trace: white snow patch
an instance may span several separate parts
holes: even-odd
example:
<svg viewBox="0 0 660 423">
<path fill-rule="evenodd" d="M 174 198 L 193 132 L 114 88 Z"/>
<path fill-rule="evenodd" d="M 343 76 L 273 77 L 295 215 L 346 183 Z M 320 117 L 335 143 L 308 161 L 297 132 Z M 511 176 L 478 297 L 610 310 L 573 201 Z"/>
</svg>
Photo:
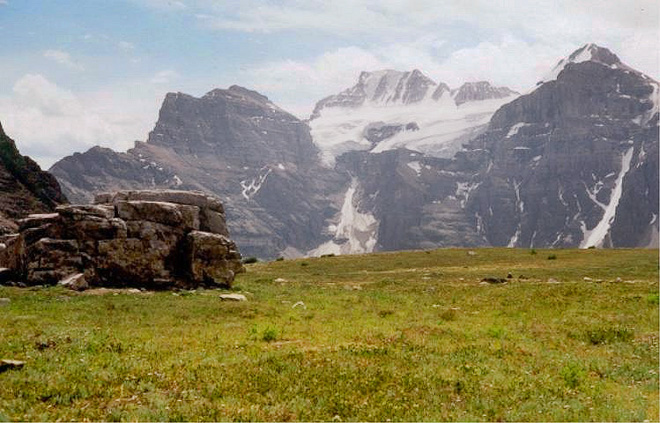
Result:
<svg viewBox="0 0 660 423">
<path fill-rule="evenodd" d="M 420 176 L 422 167 L 420 163 L 420 162 L 417 161 L 407 162 L 407 166 L 416 172 L 417 176 Z"/>
<path fill-rule="evenodd" d="M 242 195 L 245 199 L 249 201 L 261 188 L 266 180 L 272 169 L 265 167 L 263 167 L 260 171 L 257 177 L 247 180 L 241 180 L 240 184 L 242 188 Z"/>
<path fill-rule="evenodd" d="M 648 98 L 652 103 L 651 109 L 647 111 L 638 117 L 638 123 L 642 125 L 642 126 L 646 126 L 651 119 L 655 114 L 660 112 L 660 85 L 654 81 L 651 81 L 652 91 Z"/>
<path fill-rule="evenodd" d="M 592 44 L 587 44 L 589 45 L 584 46 L 577 56 L 573 58 L 568 57 L 560 60 L 551 71 L 542 78 L 541 81 L 543 83 L 554 80 L 556 80 L 559 74 L 565 68 L 567 64 L 572 63 L 579 63 L 592 60 L 592 49 L 596 48 L 596 46 Z"/>
<path fill-rule="evenodd" d="M 284 165 L 282 163 L 278 163 L 277 167 L 279 168 L 277 169 L 284 170 L 286 169 Z"/>
<path fill-rule="evenodd" d="M 520 129 L 526 126 L 529 126 L 529 124 L 521 122 L 514 124 L 510 129 L 506 136 L 506 138 L 510 138 L 516 135 Z"/>
<path fill-rule="evenodd" d="M 522 214 L 524 211 L 524 203 L 521 199 L 520 192 L 520 187 L 522 183 L 523 182 L 517 182 L 514 180 L 513 182 L 517 205 L 518 211 Z"/>
<path fill-rule="evenodd" d="M 591 246 L 601 246 L 606 236 L 609 232 L 611 225 L 615 218 L 618 205 L 622 195 L 623 183 L 624 178 L 629 171 L 633 152 L 632 146 L 622 156 L 622 163 L 620 171 L 615 182 L 615 186 L 612 191 L 609 203 L 604 210 L 603 216 L 598 224 L 593 229 L 588 230 L 582 221 L 582 231 L 584 235 L 580 248 L 587 248 Z"/>
<path fill-rule="evenodd" d="M 485 127 L 493 114 L 499 107 L 513 100 L 517 96 L 510 96 L 500 99 L 469 102 L 457 106 L 449 96 L 443 96 L 436 101 L 429 98 L 413 104 L 398 104 L 366 103 L 358 107 L 330 107 L 322 109 L 319 117 L 311 120 L 309 124 L 314 143 L 321 149 L 323 162 L 329 166 L 334 165 L 335 158 L 347 151 L 358 150 L 370 150 L 375 153 L 401 148 L 406 148 L 430 155 L 441 157 L 451 157 L 456 151 L 460 150 L 461 144 Z M 415 121 L 420 130 L 404 130 L 374 145 L 363 137 L 365 126 L 375 122 L 382 122 L 386 124 L 404 124 Z"/>
<path fill-rule="evenodd" d="M 318 256 L 326 254 L 355 254 L 372 252 L 377 242 L 377 238 L 378 222 L 372 214 L 360 212 L 354 198 L 358 185 L 357 180 L 353 179 L 344 197 L 344 201 L 341 209 L 339 213 L 339 222 L 335 225 L 330 225 L 328 228 L 334 235 L 333 239 L 308 252 L 306 256 Z"/>
<path fill-rule="evenodd" d="M 471 192 L 480 186 L 481 183 L 457 182 L 457 187 L 455 193 L 456 197 L 461 199 L 460 204 L 461 208 L 465 208 L 466 203 L 469 199 Z"/>
<path fill-rule="evenodd" d="M 520 224 L 519 224 L 514 234 L 511 238 L 507 246 L 508 248 L 512 248 L 516 247 L 516 245 L 521 234 L 521 228 Z"/>
<path fill-rule="evenodd" d="M 543 155 L 539 155 L 534 157 L 533 156 L 532 161 L 537 162 L 540 160 L 541 160 L 542 156 Z"/>
<path fill-rule="evenodd" d="M 183 182 L 178 175 L 174 175 L 173 180 L 176 186 L 179 186 L 183 184 Z"/>
<path fill-rule="evenodd" d="M 568 207 L 569 206 L 565 199 L 564 198 L 563 193 L 563 189 L 560 185 L 559 187 L 558 193 L 558 197 L 561 203 L 566 207 Z"/>
</svg>

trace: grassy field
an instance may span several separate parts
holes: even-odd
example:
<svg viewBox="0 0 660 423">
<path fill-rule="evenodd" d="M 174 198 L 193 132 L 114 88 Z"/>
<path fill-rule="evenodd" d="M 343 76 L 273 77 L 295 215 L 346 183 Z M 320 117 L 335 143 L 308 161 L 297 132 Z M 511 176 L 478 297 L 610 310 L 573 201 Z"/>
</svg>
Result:
<svg viewBox="0 0 660 423">
<path fill-rule="evenodd" d="M 658 420 L 659 381 L 658 250 L 544 250 L 490 249 L 476 250 L 444 250 L 306 259 L 253 264 L 238 278 L 232 291 L 245 293 L 249 302 L 220 302 L 218 291 L 138 293 L 116 292 L 78 294 L 59 288 L 0 288 L 0 296 L 12 301 L 0 309 L 0 358 L 25 360 L 24 368 L 0 373 L 0 420 L 331 420 L 404 420 L 629 421 Z M 504 284 L 479 283 L 483 277 L 506 277 L 509 272 L 514 276 Z"/>
</svg>

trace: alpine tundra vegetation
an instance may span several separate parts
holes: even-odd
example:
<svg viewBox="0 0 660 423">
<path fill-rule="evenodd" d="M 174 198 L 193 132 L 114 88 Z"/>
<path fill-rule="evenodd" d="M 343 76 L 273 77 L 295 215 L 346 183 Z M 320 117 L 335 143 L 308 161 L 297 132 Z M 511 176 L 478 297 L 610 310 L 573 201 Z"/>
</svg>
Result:
<svg viewBox="0 0 660 423">
<path fill-rule="evenodd" d="M 248 301 L 221 301 L 218 290 L 163 292 L 98 289 L 79 293 L 58 287 L 28 289 L 0 287 L 0 297 L 8 298 L 8 304 L 0 304 L 0 357 L 11 357 L 25 362 L 23 369 L 0 372 L 0 417 L 5 420 L 212 421 L 239 420 L 262 421 L 386 421 L 638 421 L 658 419 L 658 311 L 658 250 L 555 250 L 499 249 L 443 249 L 439 250 L 284 260 L 247 265 L 247 272 L 237 276 L 231 293 L 244 295 Z M 502 279 L 504 283 L 487 283 L 485 278 Z"/>
</svg>

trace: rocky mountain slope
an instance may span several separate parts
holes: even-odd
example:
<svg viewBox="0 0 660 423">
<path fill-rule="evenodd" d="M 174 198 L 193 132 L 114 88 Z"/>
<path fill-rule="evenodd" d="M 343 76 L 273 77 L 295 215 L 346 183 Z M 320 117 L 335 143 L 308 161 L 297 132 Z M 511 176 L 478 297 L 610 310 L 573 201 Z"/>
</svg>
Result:
<svg viewBox="0 0 660 423">
<path fill-rule="evenodd" d="M 62 159 L 51 168 L 51 172 L 62 182 L 65 191 L 75 202 L 89 202 L 95 192 L 132 188 L 160 188 L 197 189 L 220 196 L 225 206 L 231 234 L 245 256 L 272 257 L 281 254 L 299 255 L 324 241 L 321 232 L 325 218 L 336 213 L 335 200 L 336 191 L 348 180 L 346 176 L 321 166 L 317 147 L 313 143 L 307 125 L 275 105 L 262 95 L 238 86 L 233 86 L 226 90 L 214 90 L 199 98 L 180 93 L 167 95 L 160 110 L 158 121 L 146 142 L 136 142 L 135 147 L 126 153 L 117 153 L 108 149 L 97 148 Z"/>
<path fill-rule="evenodd" d="M 658 82 L 626 66 L 609 50 L 591 44 L 583 47 L 561 61 L 533 92 L 517 99 L 499 109 L 492 118 L 487 132 L 471 142 L 469 148 L 480 153 L 481 169 L 471 182 L 473 189 L 467 209 L 480 223 L 480 230 L 491 245 L 529 246 L 607 246 L 624 247 L 657 245 L 658 223 Z"/>
<path fill-rule="evenodd" d="M 558 63 L 533 91 L 502 106 L 493 116 L 485 132 L 471 141 L 449 161 L 403 149 L 381 152 L 377 149 L 344 153 L 337 160 L 337 168 L 348 171 L 354 178 L 340 212 L 329 225 L 327 233 L 334 238 L 313 250 L 312 254 L 356 252 L 449 246 L 572 247 L 629 247 L 658 246 L 658 83 L 625 65 L 609 50 L 593 45 L 586 45 Z M 473 98 L 474 91 L 468 88 L 460 98 Z"/>
<path fill-rule="evenodd" d="M 384 70 L 375 72 L 362 72 L 356 85 L 317 103 L 309 121 L 314 141 L 321 150 L 324 162 L 330 166 L 334 165 L 336 158 L 347 151 L 362 150 L 376 153 L 399 148 L 407 148 L 438 157 L 450 158 L 460 149 L 461 145 L 483 131 L 493 113 L 502 105 L 512 100 L 519 94 L 505 87 L 495 87 L 486 81 L 467 83 L 456 89 L 451 89 L 447 84 L 435 82 L 418 70 L 407 72 Z"/>
<path fill-rule="evenodd" d="M 50 174 L 41 170 L 39 166 L 29 157 L 21 155 L 16 147 L 15 142 L 5 134 L 0 123 L 0 234 L 16 230 L 17 228 L 13 220 L 26 216 L 27 214 L 51 211 L 58 205 L 66 202 L 66 198 L 62 193 L 56 179 Z"/>
<path fill-rule="evenodd" d="M 284 111 L 259 94 L 239 87 L 212 91 L 199 99 L 183 94 L 167 94 L 156 125 L 146 142 L 139 142 L 126 154 L 98 148 L 63 159 L 51 169 L 74 200 L 91 199 L 92 192 L 122 188 L 176 187 L 217 193 L 225 201 L 231 234 L 245 255 L 261 256 L 337 254 L 446 246 L 577 247 L 658 245 L 658 83 L 624 64 L 609 50 L 588 44 L 561 61 L 525 96 L 485 83 L 466 84 L 455 90 L 431 80 L 419 72 L 363 72 L 355 86 L 319 102 L 307 125 Z"/>
</svg>

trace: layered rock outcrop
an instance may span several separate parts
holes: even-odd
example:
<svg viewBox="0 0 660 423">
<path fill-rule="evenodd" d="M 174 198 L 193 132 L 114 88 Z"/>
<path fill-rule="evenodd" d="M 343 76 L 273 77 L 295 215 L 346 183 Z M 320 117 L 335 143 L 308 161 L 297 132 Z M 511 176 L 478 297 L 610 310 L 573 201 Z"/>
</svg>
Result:
<svg viewBox="0 0 660 423">
<path fill-rule="evenodd" d="M 198 192 L 167 190 L 123 191 L 112 194 L 98 194 L 93 205 L 69 205 L 57 207 L 55 213 L 31 215 L 19 221 L 19 233 L 5 237 L 4 247 L 0 249 L 0 266 L 10 269 L 13 279 L 31 285 L 50 285 L 60 283 L 76 289 L 91 287 L 131 287 L 159 289 L 223 286 L 231 285 L 236 274 L 243 271 L 240 255 L 227 230 L 223 206 L 218 198 Z"/>
</svg>

